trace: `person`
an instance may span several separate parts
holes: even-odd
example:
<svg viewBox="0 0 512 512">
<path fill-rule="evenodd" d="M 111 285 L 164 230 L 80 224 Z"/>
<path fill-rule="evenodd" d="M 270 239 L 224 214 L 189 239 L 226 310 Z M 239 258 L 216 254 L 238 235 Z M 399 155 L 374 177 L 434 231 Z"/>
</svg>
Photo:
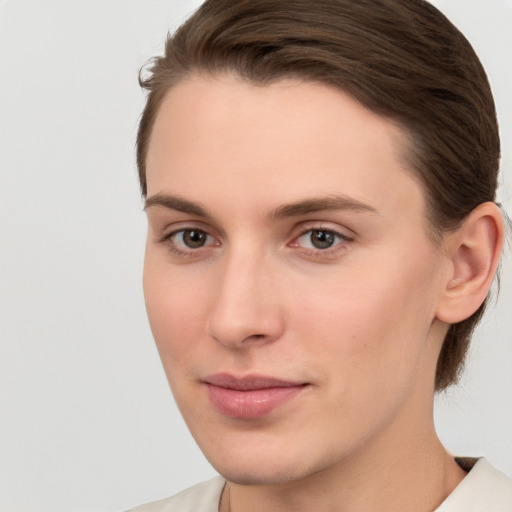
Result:
<svg viewBox="0 0 512 512">
<path fill-rule="evenodd" d="M 433 424 L 433 395 L 457 382 L 474 328 L 481 317 L 498 266 L 504 237 L 504 222 L 496 201 L 500 146 L 494 103 L 484 69 L 466 38 L 434 7 L 424 0 L 207 0 L 167 41 L 164 55 L 153 60 L 139 81 L 149 93 L 138 131 L 137 160 L 148 225 L 144 275 L 144 291 L 149 321 L 174 398 L 197 444 L 221 476 L 167 499 L 133 509 L 138 512 L 363 511 L 511 511 L 512 482 L 485 459 L 454 458 L 440 443 Z"/>
</svg>

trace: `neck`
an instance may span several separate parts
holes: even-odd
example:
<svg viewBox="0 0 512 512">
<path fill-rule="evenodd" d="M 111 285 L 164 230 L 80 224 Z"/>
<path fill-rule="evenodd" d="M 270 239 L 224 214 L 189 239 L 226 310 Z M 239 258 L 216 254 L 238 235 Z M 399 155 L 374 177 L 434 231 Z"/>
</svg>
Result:
<svg viewBox="0 0 512 512">
<path fill-rule="evenodd" d="M 338 464 L 299 481 L 282 484 L 259 486 L 239 485 L 228 481 L 221 505 L 220 512 L 254 512 L 264 510 L 268 512 L 283 512 L 291 510 L 299 512 L 367 512 L 373 510 L 384 512 L 426 512 L 435 510 L 464 478 L 465 473 L 445 450 L 438 439 L 432 422 L 428 429 L 416 430 L 411 428 L 396 432 L 391 431 L 361 453 L 353 454 Z"/>
</svg>

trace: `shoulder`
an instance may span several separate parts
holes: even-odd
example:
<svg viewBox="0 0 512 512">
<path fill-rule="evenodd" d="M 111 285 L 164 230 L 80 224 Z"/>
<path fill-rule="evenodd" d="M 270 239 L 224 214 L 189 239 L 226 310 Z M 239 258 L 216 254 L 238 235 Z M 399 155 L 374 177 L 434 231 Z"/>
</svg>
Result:
<svg viewBox="0 0 512 512">
<path fill-rule="evenodd" d="M 203 482 L 187 489 L 169 498 L 153 502 L 131 509 L 126 512 L 217 512 L 221 495 L 225 482 L 220 476 L 216 478 Z"/>
<path fill-rule="evenodd" d="M 465 478 L 436 511 L 437 512 L 480 512 L 490 510 L 494 512 L 508 512 L 512 511 L 512 480 L 504 474 L 492 466 L 488 460 L 483 458 L 477 460 Z M 458 461 L 461 466 L 466 470 L 467 459 L 463 459 Z"/>
</svg>

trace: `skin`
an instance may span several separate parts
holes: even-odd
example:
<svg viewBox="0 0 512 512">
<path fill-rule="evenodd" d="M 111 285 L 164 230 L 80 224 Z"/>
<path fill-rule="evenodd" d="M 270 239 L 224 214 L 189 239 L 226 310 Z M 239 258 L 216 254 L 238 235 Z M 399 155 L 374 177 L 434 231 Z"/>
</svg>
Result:
<svg viewBox="0 0 512 512">
<path fill-rule="evenodd" d="M 452 245 L 434 242 L 429 233 L 423 189 L 405 163 L 406 138 L 399 127 L 371 112 L 341 92 L 322 84 L 285 81 L 261 88 L 231 76 L 207 77 L 196 75 L 172 88 L 160 108 L 150 140 L 147 164 L 149 226 L 144 273 L 144 289 L 149 320 L 170 386 L 188 427 L 208 459 L 228 481 L 220 509 L 241 511 L 427 511 L 436 508 L 465 476 L 436 437 L 432 416 L 435 366 L 450 315 L 445 293 L 451 282 L 456 283 Z M 268 414 L 255 419 L 234 419 L 219 412 L 210 400 L 204 378 L 223 371 L 239 376 L 258 374 L 306 384 L 301 392 Z M 337 197 L 345 201 L 329 208 L 283 208 L 303 201 Z M 320 230 L 328 231 L 334 239 L 331 248 L 318 249 L 310 238 Z M 204 246 L 186 246 L 191 229 L 204 233 Z"/>
</svg>

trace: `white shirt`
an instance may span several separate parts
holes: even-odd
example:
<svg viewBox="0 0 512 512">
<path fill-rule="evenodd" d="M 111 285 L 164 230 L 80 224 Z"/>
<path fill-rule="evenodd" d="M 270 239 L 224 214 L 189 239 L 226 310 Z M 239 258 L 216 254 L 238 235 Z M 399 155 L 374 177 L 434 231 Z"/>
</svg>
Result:
<svg viewBox="0 0 512 512">
<path fill-rule="evenodd" d="M 464 479 L 438 508 L 434 512 L 512 512 L 512 480 L 496 469 L 487 460 L 482 458 L 477 461 Z M 218 512 L 220 498 L 226 481 L 219 476 L 211 480 L 201 483 L 183 491 L 172 497 L 137 507 L 126 512 Z"/>
<path fill-rule="evenodd" d="M 492 466 L 487 459 L 481 458 L 476 463 L 463 480 L 437 509 L 435 512 L 512 512 L 512 480 Z"/>
</svg>

